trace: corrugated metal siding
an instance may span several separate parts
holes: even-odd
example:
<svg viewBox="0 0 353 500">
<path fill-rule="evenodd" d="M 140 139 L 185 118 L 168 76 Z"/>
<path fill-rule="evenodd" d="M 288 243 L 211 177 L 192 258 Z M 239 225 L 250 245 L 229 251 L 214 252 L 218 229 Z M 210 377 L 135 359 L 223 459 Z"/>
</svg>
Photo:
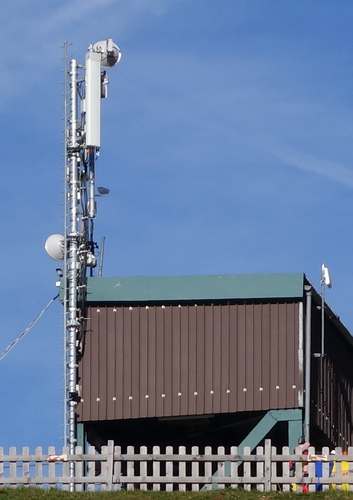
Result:
<svg viewBox="0 0 353 500">
<path fill-rule="evenodd" d="M 353 351 L 350 343 L 346 340 L 333 321 L 326 314 L 325 329 L 325 355 L 322 368 L 320 358 L 312 357 L 311 384 L 312 390 L 311 405 L 312 423 L 325 434 L 332 445 L 345 447 L 353 445 L 353 383 L 352 360 Z M 313 310 L 312 339 L 312 353 L 321 352 L 321 312 L 314 306 Z"/>
<path fill-rule="evenodd" d="M 260 410 L 272 408 L 293 408 L 298 406 L 298 391 L 302 391 L 303 381 L 298 369 L 299 303 L 272 303 L 200 305 L 107 306 L 89 307 L 83 357 L 78 368 L 83 401 L 78 408 L 79 421 L 89 421 L 164 416 L 195 415 Z"/>
</svg>

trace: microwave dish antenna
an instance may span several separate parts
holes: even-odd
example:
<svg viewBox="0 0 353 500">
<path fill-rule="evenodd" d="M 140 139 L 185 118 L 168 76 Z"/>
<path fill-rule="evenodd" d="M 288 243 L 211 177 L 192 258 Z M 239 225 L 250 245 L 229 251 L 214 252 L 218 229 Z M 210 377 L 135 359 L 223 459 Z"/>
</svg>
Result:
<svg viewBox="0 0 353 500">
<path fill-rule="evenodd" d="M 97 196 L 104 196 L 109 194 L 110 193 L 110 189 L 106 187 L 102 186 L 98 186 L 97 189 Z"/>
<path fill-rule="evenodd" d="M 65 252 L 65 239 L 63 235 L 59 234 L 52 234 L 46 239 L 45 244 L 45 250 L 50 257 L 56 261 L 60 261 L 64 260 Z"/>
</svg>

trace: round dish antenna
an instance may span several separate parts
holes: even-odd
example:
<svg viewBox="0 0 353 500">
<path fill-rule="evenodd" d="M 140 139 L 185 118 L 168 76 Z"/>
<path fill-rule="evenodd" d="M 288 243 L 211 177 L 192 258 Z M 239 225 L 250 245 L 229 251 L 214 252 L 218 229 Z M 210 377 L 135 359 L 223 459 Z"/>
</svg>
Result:
<svg viewBox="0 0 353 500">
<path fill-rule="evenodd" d="M 98 196 L 104 196 L 109 194 L 110 193 L 110 189 L 106 187 L 102 186 L 98 186 L 97 189 Z"/>
<path fill-rule="evenodd" d="M 51 258 L 55 260 L 60 261 L 64 259 L 65 241 L 64 236 L 60 234 L 51 234 L 47 239 L 45 243 L 45 249 L 47 253 Z"/>
</svg>

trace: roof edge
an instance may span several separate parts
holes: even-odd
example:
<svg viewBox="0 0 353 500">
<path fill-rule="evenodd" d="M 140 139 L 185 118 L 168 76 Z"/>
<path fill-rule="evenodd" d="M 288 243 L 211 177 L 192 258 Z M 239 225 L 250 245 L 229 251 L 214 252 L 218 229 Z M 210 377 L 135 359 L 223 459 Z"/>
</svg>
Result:
<svg viewBox="0 0 353 500">
<path fill-rule="evenodd" d="M 304 273 L 258 273 L 256 274 L 231 274 L 209 275 L 167 276 L 142 276 L 91 278 L 87 278 L 87 303 L 112 302 L 143 302 L 203 300 L 252 299 L 271 299 L 302 298 L 304 286 Z"/>
</svg>

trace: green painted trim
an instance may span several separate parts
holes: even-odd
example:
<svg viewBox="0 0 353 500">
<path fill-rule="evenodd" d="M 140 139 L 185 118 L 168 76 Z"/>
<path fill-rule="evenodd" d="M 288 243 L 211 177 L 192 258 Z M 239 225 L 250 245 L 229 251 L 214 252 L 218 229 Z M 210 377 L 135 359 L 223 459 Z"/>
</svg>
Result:
<svg viewBox="0 0 353 500">
<path fill-rule="evenodd" d="M 286 274 L 250 274 L 228 275 L 175 276 L 165 277 L 131 277 L 87 278 L 87 302 L 138 302 L 208 300 L 243 299 L 303 298 L 304 273 L 288 273 Z"/>
</svg>

